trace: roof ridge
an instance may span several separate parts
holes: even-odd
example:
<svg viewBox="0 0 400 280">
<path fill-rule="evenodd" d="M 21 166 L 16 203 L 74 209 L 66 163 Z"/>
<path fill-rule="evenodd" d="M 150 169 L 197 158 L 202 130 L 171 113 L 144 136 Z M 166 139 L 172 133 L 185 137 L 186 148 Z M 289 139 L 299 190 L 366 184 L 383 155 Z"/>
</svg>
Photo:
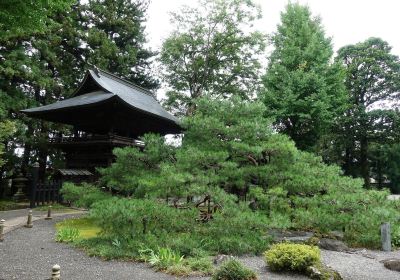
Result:
<svg viewBox="0 0 400 280">
<path fill-rule="evenodd" d="M 134 83 L 127 80 L 116 75 L 99 68 L 95 67 L 94 67 L 93 71 L 98 71 L 104 74 L 110 78 L 115 80 L 116 79 L 120 82 L 122 82 L 128 86 L 138 90 L 149 96 L 153 97 L 155 100 L 154 94 L 149 90 L 137 85 Z"/>
</svg>

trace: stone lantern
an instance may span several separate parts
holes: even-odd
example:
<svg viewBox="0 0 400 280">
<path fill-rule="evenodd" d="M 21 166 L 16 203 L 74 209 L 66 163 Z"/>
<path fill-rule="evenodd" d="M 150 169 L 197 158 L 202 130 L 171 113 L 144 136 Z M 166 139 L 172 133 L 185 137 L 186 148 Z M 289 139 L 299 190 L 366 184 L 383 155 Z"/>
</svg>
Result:
<svg viewBox="0 0 400 280">
<path fill-rule="evenodd" d="M 28 179 L 24 177 L 22 173 L 20 171 L 19 173 L 15 179 L 13 179 L 13 185 L 14 183 L 18 191 L 14 194 L 13 199 L 14 201 L 19 202 L 26 200 L 27 200 L 27 198 L 23 191 L 28 181 Z"/>
</svg>

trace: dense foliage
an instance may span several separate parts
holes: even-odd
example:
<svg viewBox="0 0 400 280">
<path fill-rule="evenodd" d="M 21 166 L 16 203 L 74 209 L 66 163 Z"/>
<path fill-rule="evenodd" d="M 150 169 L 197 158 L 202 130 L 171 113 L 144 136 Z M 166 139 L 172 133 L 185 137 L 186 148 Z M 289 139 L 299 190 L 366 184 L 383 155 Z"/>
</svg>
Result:
<svg viewBox="0 0 400 280">
<path fill-rule="evenodd" d="M 261 67 L 259 57 L 264 51 L 264 36 L 253 28 L 253 24 L 260 16 L 260 9 L 250 0 L 235 0 L 231 1 L 219 0 L 200 0 L 197 7 L 184 6 L 180 11 L 172 14 L 172 23 L 175 28 L 171 35 L 164 42 L 159 56 L 163 66 L 163 76 L 166 83 L 169 87 L 165 104 L 179 114 L 192 114 L 195 109 L 195 100 L 206 94 L 221 98 L 236 95 L 247 99 L 253 97 L 259 84 L 259 71 Z"/>
<path fill-rule="evenodd" d="M 155 54 L 145 46 L 145 14 L 148 2 L 143 0 L 131 1 L 123 0 L 117 1 L 93 0 L 78 2 L 69 9 L 61 8 L 61 4 L 69 1 L 30 1 L 28 5 L 22 4 L 23 1 L 17 1 L 15 8 L 25 5 L 24 9 L 18 9 L 19 12 L 28 11 L 32 18 L 15 15 L 16 17 L 29 20 L 36 16 L 36 11 L 30 6 L 37 6 L 41 15 L 46 11 L 46 15 L 51 23 L 44 23 L 40 30 L 32 24 L 32 28 L 39 32 L 29 32 L 25 29 L 17 36 L 8 37 L 0 34 L 0 121 L 13 120 L 16 131 L 12 138 L 5 139 L 6 148 L 4 156 L 8 161 L 0 170 L 2 178 L 11 176 L 17 167 L 26 172 L 30 164 L 37 161 L 40 163 L 40 176 L 44 177 L 45 167 L 50 164 L 56 169 L 63 166 L 61 153 L 48 146 L 47 141 L 49 136 L 72 133 L 65 126 L 28 118 L 19 112 L 21 109 L 48 104 L 68 97 L 77 86 L 90 63 L 112 72 L 148 89 L 158 88 L 158 82 L 151 72 L 151 61 Z M 55 13 L 45 5 L 52 6 L 59 7 Z M 16 151 L 22 148 L 23 153 L 21 157 Z M 1 13 L 13 10 L 2 9 Z M 9 0 L 3 5 L 10 5 Z"/>
<path fill-rule="evenodd" d="M 15 0 L 2 0 L 0 3 L 0 36 L 9 37 L 17 36 L 23 33 L 33 33 L 45 30 L 47 24 L 51 23 L 51 16 L 56 13 L 67 10 L 74 2 L 74 0 L 37 0 L 33 1 Z"/>
<path fill-rule="evenodd" d="M 355 176 L 360 175 L 364 178 L 364 183 L 368 187 L 370 182 L 371 170 L 370 164 L 371 158 L 371 147 L 374 143 L 377 147 L 387 144 L 399 143 L 399 126 L 400 116 L 398 110 L 393 110 L 393 102 L 399 97 L 400 85 L 400 62 L 399 57 L 391 53 L 391 48 L 388 43 L 378 38 L 370 38 L 365 41 L 354 45 L 345 46 L 339 50 L 337 60 L 346 67 L 346 78 L 345 83 L 349 96 L 350 106 L 338 124 L 335 146 L 342 148 L 338 152 L 342 156 L 344 169 L 347 174 Z M 378 174 L 374 177 L 382 177 L 383 173 L 376 170 Z M 388 109 L 382 109 L 377 106 L 384 106 L 386 102 Z"/>
<path fill-rule="evenodd" d="M 263 79 L 265 90 L 260 96 L 269 110 L 266 112 L 276 118 L 276 126 L 278 130 L 290 136 L 301 150 L 315 151 L 332 127 L 333 122 L 344 110 L 346 103 L 346 99 L 343 82 L 344 74 L 339 64 L 331 62 L 333 53 L 331 39 L 326 37 L 319 18 L 313 18 L 308 7 L 302 6 L 298 3 L 289 4 L 281 16 L 281 22 L 277 28 L 277 32 L 272 35 L 271 39 L 274 49 L 270 56 L 266 74 Z"/>
</svg>

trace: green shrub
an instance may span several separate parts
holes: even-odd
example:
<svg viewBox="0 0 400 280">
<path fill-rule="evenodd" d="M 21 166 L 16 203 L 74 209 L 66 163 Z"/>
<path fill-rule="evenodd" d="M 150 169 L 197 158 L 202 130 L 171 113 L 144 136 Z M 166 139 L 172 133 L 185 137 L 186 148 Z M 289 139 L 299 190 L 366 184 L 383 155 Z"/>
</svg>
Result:
<svg viewBox="0 0 400 280">
<path fill-rule="evenodd" d="M 132 250 L 137 249 L 138 244 L 156 251 L 159 247 L 167 247 L 186 256 L 212 255 L 221 253 L 228 254 L 260 254 L 268 247 L 270 239 L 266 235 L 269 222 L 264 214 L 251 212 L 244 203 L 237 204 L 233 207 L 226 207 L 213 215 L 213 219 L 206 223 L 202 223 L 196 220 L 199 216 L 199 209 L 177 209 L 169 206 L 162 202 L 148 199 L 111 198 L 92 204 L 91 215 L 107 236 L 124 240 L 131 245 Z"/>
<path fill-rule="evenodd" d="M 98 188 L 92 185 L 86 183 L 82 183 L 82 185 L 78 186 L 72 183 L 67 182 L 62 185 L 61 194 L 63 195 L 63 199 L 70 202 L 76 206 L 81 207 L 90 208 L 93 203 L 106 199 L 111 197 L 111 195 L 102 191 Z"/>
<path fill-rule="evenodd" d="M 319 194 L 312 197 L 299 196 L 291 197 L 295 211 L 292 212 L 293 220 L 293 227 L 303 230 L 311 230 L 326 234 L 332 231 L 344 231 L 344 236 L 345 240 L 349 245 L 359 247 L 380 248 L 380 235 L 379 230 L 380 224 L 384 221 L 390 222 L 393 225 L 399 225 L 398 218 L 398 212 L 400 208 L 400 202 L 387 200 L 388 191 L 365 190 L 360 186 L 351 184 L 353 180 L 343 177 L 341 180 L 341 185 L 334 189 L 329 190 L 326 194 Z"/>
<path fill-rule="evenodd" d="M 265 252 L 265 259 L 271 270 L 276 271 L 287 271 L 306 272 L 307 268 L 312 265 L 319 264 L 321 260 L 320 259 L 320 251 L 318 247 L 300 244 L 282 243 L 274 244 L 269 250 Z"/>
<path fill-rule="evenodd" d="M 112 198 L 100 201 L 93 204 L 90 214 L 97 222 L 106 234 L 115 237 L 124 239 L 137 238 L 147 233 L 152 234 L 178 233 L 187 231 L 196 219 L 196 212 L 192 210 L 182 210 L 170 207 L 163 203 L 147 199 L 133 199 L 112 197 Z"/>
<path fill-rule="evenodd" d="M 392 246 L 396 248 L 399 248 L 400 246 L 400 226 L 398 225 L 394 225 L 396 226 L 392 226 L 392 231 L 391 235 L 392 241 Z"/>
<path fill-rule="evenodd" d="M 74 228 L 71 228 L 66 227 L 62 228 L 61 227 L 58 231 L 57 229 L 56 237 L 56 241 L 59 242 L 72 242 L 76 241 L 79 237 L 80 234 L 78 229 Z"/>
<path fill-rule="evenodd" d="M 225 262 L 216 270 L 212 277 L 212 280 L 253 280 L 257 279 L 257 276 L 255 272 L 249 269 L 243 265 L 237 260 L 233 259 Z"/>
</svg>

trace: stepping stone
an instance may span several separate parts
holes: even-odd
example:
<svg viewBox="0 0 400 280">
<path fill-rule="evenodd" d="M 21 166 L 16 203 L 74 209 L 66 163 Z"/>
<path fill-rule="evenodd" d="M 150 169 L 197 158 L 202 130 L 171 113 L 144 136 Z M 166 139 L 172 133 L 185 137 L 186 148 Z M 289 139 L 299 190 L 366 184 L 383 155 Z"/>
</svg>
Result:
<svg viewBox="0 0 400 280">
<path fill-rule="evenodd" d="M 396 271 L 399 271 L 400 273 L 400 259 L 396 259 L 392 258 L 394 259 L 387 259 L 380 261 L 380 262 L 384 264 L 385 268 Z"/>
</svg>

